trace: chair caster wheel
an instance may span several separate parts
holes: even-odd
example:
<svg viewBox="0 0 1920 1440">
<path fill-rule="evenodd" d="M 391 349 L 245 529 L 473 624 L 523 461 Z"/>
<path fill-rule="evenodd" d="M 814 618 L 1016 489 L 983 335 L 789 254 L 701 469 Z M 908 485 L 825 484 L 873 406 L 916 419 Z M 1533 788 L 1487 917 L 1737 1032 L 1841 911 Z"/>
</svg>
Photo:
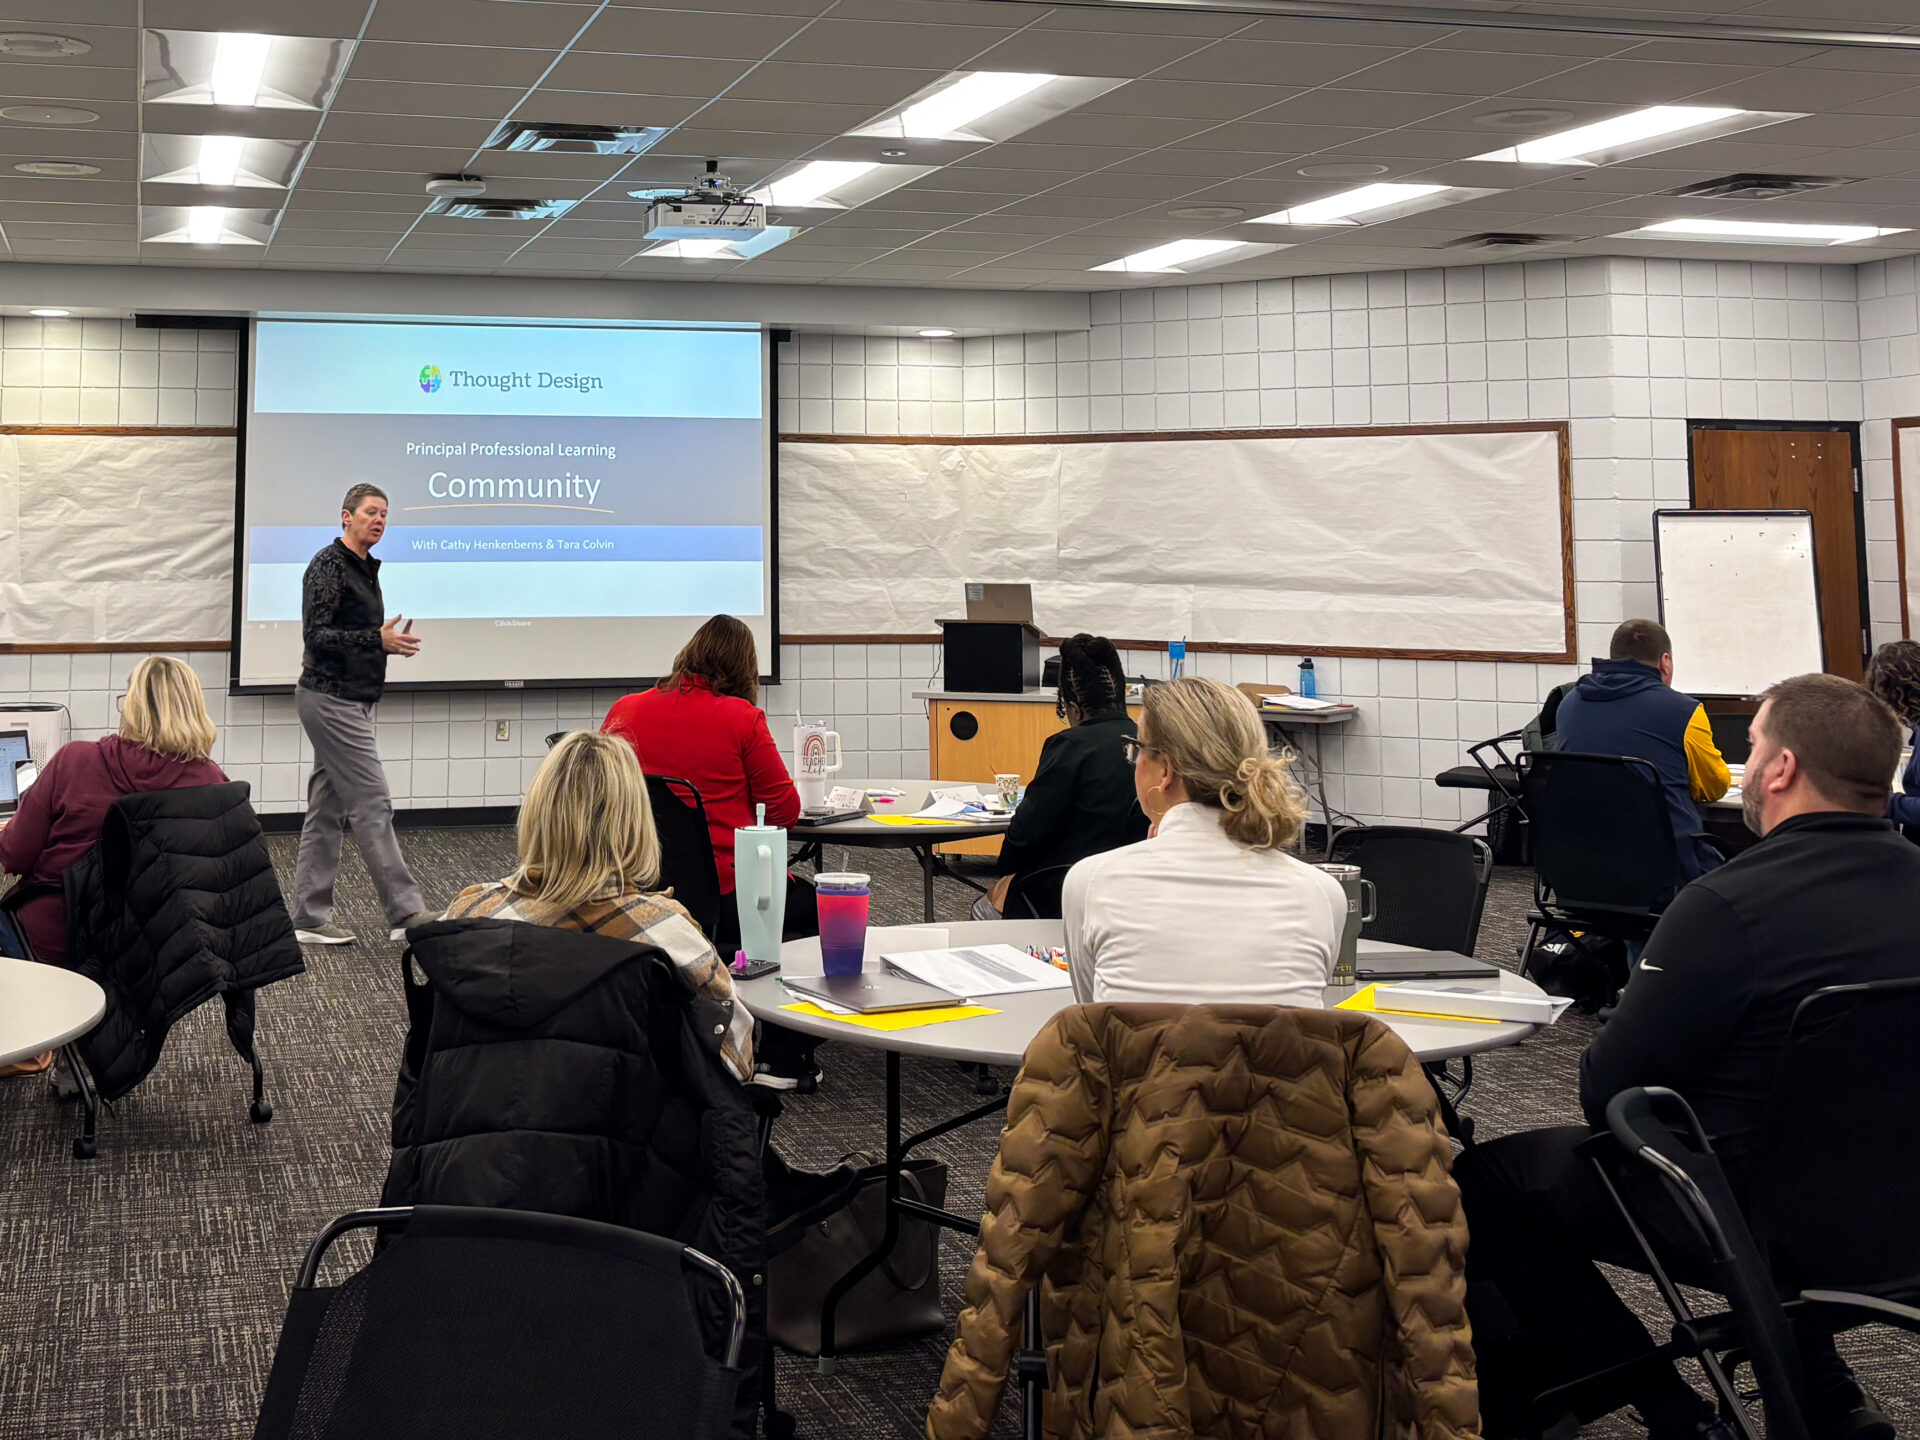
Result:
<svg viewBox="0 0 1920 1440">
<path fill-rule="evenodd" d="M 264 1100 L 257 1100 L 250 1103 L 249 1110 L 249 1117 L 253 1124 L 264 1124 L 271 1121 L 274 1113 L 272 1105 Z"/>
<path fill-rule="evenodd" d="M 97 1146 L 95 1140 L 84 1138 L 76 1138 L 72 1143 L 72 1155 L 77 1160 L 90 1160 L 95 1158 L 97 1154 Z"/>
</svg>

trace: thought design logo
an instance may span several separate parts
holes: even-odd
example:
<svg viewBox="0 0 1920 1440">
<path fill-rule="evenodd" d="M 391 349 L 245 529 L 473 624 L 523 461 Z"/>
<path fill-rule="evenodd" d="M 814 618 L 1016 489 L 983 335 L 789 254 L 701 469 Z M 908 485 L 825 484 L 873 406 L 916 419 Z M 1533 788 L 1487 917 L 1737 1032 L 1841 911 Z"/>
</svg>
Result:
<svg viewBox="0 0 1920 1440">
<path fill-rule="evenodd" d="M 428 363 L 421 368 L 418 378 L 420 387 L 424 393 L 431 394 L 437 392 L 442 383 L 442 374 L 438 367 Z"/>
</svg>

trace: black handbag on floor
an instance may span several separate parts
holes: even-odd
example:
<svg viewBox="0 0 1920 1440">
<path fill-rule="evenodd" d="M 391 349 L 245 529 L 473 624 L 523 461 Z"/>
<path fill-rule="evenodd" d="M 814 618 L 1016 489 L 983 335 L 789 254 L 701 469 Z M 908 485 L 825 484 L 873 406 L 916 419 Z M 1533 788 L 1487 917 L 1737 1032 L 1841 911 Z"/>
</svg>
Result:
<svg viewBox="0 0 1920 1440">
<path fill-rule="evenodd" d="M 822 1300 L 830 1287 L 876 1247 L 885 1231 L 885 1190 L 882 1176 L 866 1181 L 848 1205 L 810 1226 L 804 1238 L 768 1263 L 769 1335 L 781 1347 L 807 1355 L 819 1355 Z M 843 1297 L 835 1312 L 836 1351 L 917 1337 L 946 1328 L 939 1286 L 940 1236 L 937 1227 L 919 1218 L 902 1216 L 893 1254 Z M 944 1206 L 948 1174 L 945 1162 L 924 1157 L 905 1161 L 900 1172 L 902 1194 L 931 1206 Z M 868 1156 L 848 1156 L 854 1163 L 870 1163 Z"/>
</svg>

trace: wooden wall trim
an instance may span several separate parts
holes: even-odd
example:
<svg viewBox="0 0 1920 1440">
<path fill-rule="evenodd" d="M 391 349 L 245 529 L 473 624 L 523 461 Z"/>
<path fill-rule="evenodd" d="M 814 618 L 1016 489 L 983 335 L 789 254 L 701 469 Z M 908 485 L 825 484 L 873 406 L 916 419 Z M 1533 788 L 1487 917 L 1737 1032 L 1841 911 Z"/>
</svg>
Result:
<svg viewBox="0 0 1920 1440">
<path fill-rule="evenodd" d="M 0 654 L 141 653 L 227 652 L 230 648 L 229 641 L 213 640 L 162 642 L 78 642 L 58 643 L 42 642 L 0 642 Z"/>
<path fill-rule="evenodd" d="M 237 437 L 238 429 L 232 426 L 117 426 L 49 425 L 10 425 L 0 425 L 0 435 L 114 436 L 182 436 Z"/>
<path fill-rule="evenodd" d="M 1901 430 L 1920 428 L 1920 416 L 1894 418 L 1890 423 L 1893 484 L 1896 530 L 1896 564 L 1898 575 L 1901 633 L 1903 638 L 1912 638 L 1909 625 L 1909 601 L 1906 554 L 1907 538 L 1905 534 L 1904 519 Z"/>
<path fill-rule="evenodd" d="M 1049 445 L 1113 443 L 1174 442 L 1274 438 L 1295 439 L 1442 434 L 1531 433 L 1558 432 L 1564 436 L 1569 432 L 1569 421 L 1518 421 L 1505 422 L 1312 428 L 1281 428 L 1075 433 L 1024 435 L 937 436 L 895 436 L 860 434 L 783 433 L 781 443 L 818 443 L 864 445 Z"/>
</svg>

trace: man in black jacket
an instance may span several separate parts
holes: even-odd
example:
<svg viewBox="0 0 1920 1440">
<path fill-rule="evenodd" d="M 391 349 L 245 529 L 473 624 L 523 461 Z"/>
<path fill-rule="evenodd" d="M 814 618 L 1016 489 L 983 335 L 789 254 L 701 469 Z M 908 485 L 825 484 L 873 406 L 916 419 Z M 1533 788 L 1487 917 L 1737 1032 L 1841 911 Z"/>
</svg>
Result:
<svg viewBox="0 0 1920 1440">
<path fill-rule="evenodd" d="M 383 694 L 387 655 L 412 656 L 422 644 L 398 616 L 386 620 L 373 547 L 385 533 L 388 505 L 384 492 L 370 484 L 355 484 L 341 503 L 342 536 L 312 557 L 303 580 L 303 667 L 295 693 L 296 710 L 315 753 L 296 865 L 293 921 L 302 944 L 353 944 L 354 935 L 332 922 L 334 885 L 341 855 L 343 826 L 348 821 L 391 925 L 390 938 L 401 939 L 410 920 L 427 918 L 422 892 L 411 876 L 394 835 L 390 795 L 375 741 L 373 707 Z"/>
<path fill-rule="evenodd" d="M 1727 864 L 1682 889 L 1660 920 L 1612 1019 L 1591 1043 L 1581 1062 L 1581 1103 L 1589 1125 L 1600 1126 L 1611 1097 L 1634 1086 L 1668 1086 L 1687 1098 L 1711 1137 L 1737 1197 L 1744 1195 L 1793 1012 L 1804 997 L 1832 985 L 1920 975 L 1910 912 L 1920 885 L 1920 853 L 1883 818 L 1900 747 L 1899 727 L 1890 709 L 1859 686 L 1833 676 L 1806 675 L 1773 686 L 1753 722 L 1742 796 L 1746 824 L 1765 839 Z M 1479 1375 L 1490 1437 L 1521 1418 L 1530 1395 L 1650 1351 L 1652 1341 L 1592 1262 L 1635 1264 L 1637 1250 L 1576 1147 L 1591 1132 L 1583 1126 L 1515 1134 L 1465 1151 L 1454 1170 L 1473 1235 L 1469 1276 L 1477 1339 L 1500 1331 L 1479 1283 L 1495 1283 L 1526 1337 L 1531 1363 L 1505 1362 L 1491 1345 Z M 1826 1338 L 1801 1336 L 1816 1437 L 1892 1440 L 1893 1429 L 1856 1386 Z M 1706 1420 L 1705 1402 L 1668 1367 L 1621 1391 L 1614 1404 L 1637 1404 L 1655 1438 L 1691 1434 Z"/>
</svg>

